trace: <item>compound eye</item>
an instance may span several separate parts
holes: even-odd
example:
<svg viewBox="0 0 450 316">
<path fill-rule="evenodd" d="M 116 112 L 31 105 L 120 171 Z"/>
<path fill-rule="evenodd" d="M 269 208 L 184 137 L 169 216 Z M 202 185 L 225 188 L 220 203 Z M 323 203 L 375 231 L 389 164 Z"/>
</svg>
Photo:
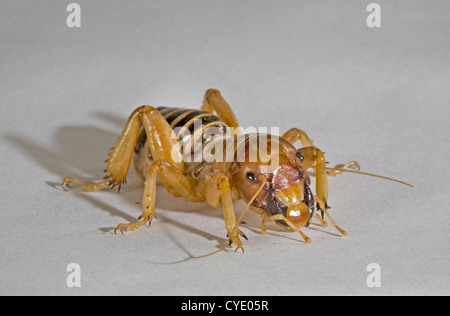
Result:
<svg viewBox="0 0 450 316">
<path fill-rule="evenodd" d="M 304 155 L 299 151 L 297 151 L 296 155 L 298 159 L 302 162 L 304 161 Z"/>
<path fill-rule="evenodd" d="M 248 180 L 252 182 L 258 182 L 257 176 L 253 173 L 252 172 L 248 172 L 247 175 L 246 174 Z"/>
</svg>

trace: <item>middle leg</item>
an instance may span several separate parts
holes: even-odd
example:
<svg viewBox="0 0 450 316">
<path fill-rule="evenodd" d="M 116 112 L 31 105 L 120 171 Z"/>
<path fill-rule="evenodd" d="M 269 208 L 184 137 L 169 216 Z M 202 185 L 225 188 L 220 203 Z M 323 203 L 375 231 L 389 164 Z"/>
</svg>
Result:
<svg viewBox="0 0 450 316">
<path fill-rule="evenodd" d="M 116 227 L 115 232 L 118 230 L 122 232 L 123 228 L 131 231 L 139 228 L 147 222 L 151 222 L 154 212 L 156 197 L 156 192 L 157 176 L 159 175 L 162 183 L 167 189 L 171 193 L 176 196 L 182 196 L 191 200 L 199 200 L 200 198 L 196 195 L 192 186 L 187 178 L 183 175 L 184 167 L 184 163 L 182 157 L 182 150 L 173 130 L 161 114 L 157 111 L 151 111 L 141 116 L 140 120 L 146 132 L 150 152 L 155 162 L 150 166 L 146 177 L 143 198 L 142 197 L 143 212 L 137 222 L 129 224 L 122 223 Z"/>
<path fill-rule="evenodd" d="M 192 187 L 188 179 L 181 172 L 181 171 L 166 161 L 160 160 L 154 162 L 150 167 L 145 182 L 144 192 L 142 199 L 143 213 L 139 216 L 138 221 L 130 224 L 123 223 L 118 225 L 114 230 L 115 234 L 118 230 L 123 234 L 124 227 L 128 231 L 136 230 L 148 222 L 150 223 L 154 215 L 156 196 L 157 176 L 159 175 L 166 185 L 168 185 L 175 193 L 188 199 L 195 200 L 196 196 Z"/>
</svg>

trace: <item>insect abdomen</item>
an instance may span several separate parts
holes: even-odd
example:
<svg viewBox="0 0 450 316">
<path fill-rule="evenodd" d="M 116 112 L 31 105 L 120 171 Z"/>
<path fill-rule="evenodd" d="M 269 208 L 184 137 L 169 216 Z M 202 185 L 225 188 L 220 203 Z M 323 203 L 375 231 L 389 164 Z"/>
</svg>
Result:
<svg viewBox="0 0 450 316">
<path fill-rule="evenodd" d="M 225 122 L 218 116 L 206 111 L 196 110 L 182 108 L 160 107 L 155 109 L 157 109 L 166 120 L 169 124 L 173 130 L 178 131 L 177 137 L 181 137 L 180 132 L 187 130 L 192 134 L 198 130 L 198 128 L 202 128 L 203 133 L 205 133 L 206 129 L 216 126 L 219 127 L 226 127 Z"/>
<path fill-rule="evenodd" d="M 203 147 L 215 137 L 218 135 L 222 135 L 228 132 L 226 123 L 221 118 L 214 114 L 206 111 L 188 109 L 184 108 L 158 107 L 157 109 L 174 131 L 177 137 L 180 141 L 183 149 L 190 148 L 191 154 L 194 154 L 194 146 L 200 145 Z M 135 154 L 134 161 L 134 167 L 137 174 L 143 178 L 153 160 L 147 144 L 147 136 L 144 128 L 142 127 L 134 150 Z M 182 154 L 186 155 L 190 153 L 185 152 Z"/>
</svg>

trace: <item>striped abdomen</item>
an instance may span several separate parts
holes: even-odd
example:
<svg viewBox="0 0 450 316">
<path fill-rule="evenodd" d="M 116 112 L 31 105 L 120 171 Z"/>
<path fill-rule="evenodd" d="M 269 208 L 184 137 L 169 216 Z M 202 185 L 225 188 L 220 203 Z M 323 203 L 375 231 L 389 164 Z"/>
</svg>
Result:
<svg viewBox="0 0 450 316">
<path fill-rule="evenodd" d="M 195 146 L 201 146 L 203 147 L 217 136 L 226 134 L 228 132 L 226 123 L 218 116 L 209 112 L 198 110 L 194 110 L 183 108 L 159 107 L 155 109 L 158 110 L 174 131 L 184 150 L 183 155 L 194 154 Z M 135 157 L 134 159 L 135 171 L 142 177 L 152 162 L 153 160 L 147 144 L 147 136 L 144 128 L 142 126 L 140 132 L 135 148 Z M 185 152 L 187 148 L 190 149 L 190 153 Z"/>
<path fill-rule="evenodd" d="M 159 107 L 155 109 L 157 109 L 170 125 L 172 129 L 174 129 L 176 133 L 179 138 L 183 136 L 182 134 L 188 131 L 191 135 L 195 134 L 201 130 L 205 135 L 205 131 L 210 128 L 215 127 L 222 129 L 227 127 L 223 120 L 219 117 L 209 112 L 198 110 L 194 110 L 182 108 Z"/>
</svg>

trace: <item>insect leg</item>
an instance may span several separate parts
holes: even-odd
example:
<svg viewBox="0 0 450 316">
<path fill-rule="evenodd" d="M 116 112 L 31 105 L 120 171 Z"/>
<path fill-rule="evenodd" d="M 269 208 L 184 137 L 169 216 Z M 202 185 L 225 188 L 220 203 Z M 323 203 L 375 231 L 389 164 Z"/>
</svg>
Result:
<svg viewBox="0 0 450 316">
<path fill-rule="evenodd" d="M 229 180 L 225 175 L 221 173 L 217 173 L 208 183 L 206 187 L 205 193 L 207 201 L 212 207 L 218 207 L 222 203 L 226 228 L 228 236 L 230 243 L 233 243 L 236 247 L 236 251 L 240 249 L 244 250 L 242 243 L 239 238 L 239 234 L 245 238 L 246 238 L 244 234 L 240 231 L 238 227 L 233 205 L 232 196 Z"/>
<path fill-rule="evenodd" d="M 102 189 L 109 186 L 113 187 L 118 186 L 120 191 L 121 186 L 126 180 L 126 176 L 128 172 L 132 155 L 139 135 L 141 123 L 143 124 L 146 131 L 149 144 L 152 153 L 152 157 L 156 160 L 164 160 L 169 162 L 178 168 L 182 171 L 184 167 L 182 159 L 181 148 L 173 131 L 170 126 L 161 114 L 157 110 L 150 106 L 141 106 L 134 111 L 130 116 L 116 145 L 112 150 L 109 157 L 106 161 L 109 164 L 105 170 L 108 174 L 105 177 L 106 181 L 90 185 L 86 185 L 82 181 L 69 177 L 65 178 L 63 182 L 64 189 L 69 183 L 74 182 L 82 185 L 84 191 L 93 191 Z"/>
<path fill-rule="evenodd" d="M 180 196 L 186 197 L 188 199 L 194 200 L 197 198 L 189 181 L 178 169 L 166 161 L 158 160 L 153 163 L 150 167 L 146 178 L 143 196 L 142 200 L 143 212 L 139 217 L 137 222 L 129 224 L 122 223 L 115 228 L 114 232 L 118 231 L 122 232 L 124 228 L 128 231 L 132 231 L 138 229 L 147 222 L 151 223 L 154 213 L 156 198 L 157 175 L 159 175 L 163 181 L 165 183 Z"/>
<path fill-rule="evenodd" d="M 97 183 L 89 184 L 87 184 L 75 178 L 70 177 L 66 177 L 63 181 L 62 186 L 66 191 L 66 187 L 70 187 L 69 183 L 75 182 L 81 186 L 84 192 L 89 192 L 98 191 L 102 189 L 106 188 L 110 186 L 110 182 L 109 180 Z"/>
<path fill-rule="evenodd" d="M 146 112 L 142 115 L 141 120 L 146 132 L 149 148 L 154 161 L 163 160 L 169 163 L 183 173 L 184 168 L 184 163 L 182 157 L 182 149 L 178 139 L 169 124 L 164 118 L 158 110 L 154 110 Z"/>
<path fill-rule="evenodd" d="M 137 140 L 141 123 L 142 116 L 146 113 L 155 110 L 155 109 L 149 106 L 141 106 L 134 111 L 130 116 L 116 145 L 112 150 L 107 161 L 108 165 L 105 170 L 114 185 L 121 185 L 126 179 L 131 159 Z"/>
<path fill-rule="evenodd" d="M 282 135 L 283 138 L 287 140 L 292 144 L 293 144 L 297 141 L 301 142 L 303 147 L 309 147 L 314 146 L 313 142 L 311 140 L 305 132 L 297 128 L 292 128 L 286 132 Z"/>
<path fill-rule="evenodd" d="M 324 202 L 316 195 L 315 197 L 314 195 L 314 201 L 320 205 L 320 208 L 324 214 L 328 217 L 331 223 L 343 236 L 347 236 L 347 232 L 346 232 L 338 226 L 328 213 L 327 208 Z"/>
<path fill-rule="evenodd" d="M 316 212 L 314 212 L 314 214 L 321 223 L 322 228 L 323 227 L 327 227 L 328 225 L 326 221 Z"/>
<path fill-rule="evenodd" d="M 304 158 L 303 165 L 315 169 L 316 183 L 316 195 L 323 201 L 325 206 L 328 207 L 327 203 L 328 195 L 328 181 L 326 168 L 326 163 L 324 155 L 322 151 L 316 147 L 303 147 L 297 150 L 302 153 Z"/>
<path fill-rule="evenodd" d="M 153 107 L 147 106 L 141 106 L 134 111 L 130 116 L 116 145 L 112 150 L 107 161 L 108 165 L 104 172 L 108 173 L 105 177 L 106 181 L 93 184 L 85 184 L 81 181 L 70 177 L 65 178 L 63 182 L 64 189 L 69 183 L 74 182 L 80 184 L 83 188 L 84 191 L 93 191 L 100 190 L 109 186 L 113 187 L 118 185 L 120 190 L 121 185 L 125 182 L 134 148 L 139 134 L 139 129 L 141 124 L 141 120 L 144 114 L 149 112 L 156 111 Z"/>
<path fill-rule="evenodd" d="M 142 202 L 143 208 L 143 212 L 138 222 L 130 224 L 119 224 L 115 230 L 122 231 L 123 227 L 129 230 L 134 230 L 140 227 L 147 222 L 151 222 L 154 212 L 156 196 L 156 183 L 158 174 L 162 183 L 167 189 L 170 192 L 177 196 L 183 196 L 195 200 L 196 196 L 187 178 L 183 175 L 184 165 L 182 158 L 182 153 L 180 144 L 173 130 L 158 110 L 150 109 L 143 111 L 139 118 L 147 134 L 148 145 L 152 156 L 155 161 L 149 168 L 145 182 L 144 192 Z"/>
<path fill-rule="evenodd" d="M 265 227 L 266 217 L 267 213 L 263 210 L 259 208 L 251 206 L 250 205 L 250 209 L 261 216 L 261 234 L 266 234 L 266 225 Z"/>
<path fill-rule="evenodd" d="M 219 91 L 215 89 L 210 89 L 206 91 L 204 97 L 203 104 L 201 108 L 203 110 L 212 113 L 215 111 L 220 118 L 230 127 L 236 128 L 239 127 L 239 124 L 234 113 L 231 108 L 221 95 Z"/>
<path fill-rule="evenodd" d="M 317 206 L 317 210 L 321 212 L 323 218 L 325 214 L 329 219 L 334 227 L 341 232 L 342 235 L 346 236 L 348 234 L 338 226 L 336 224 L 327 211 L 329 207 L 327 203 L 328 195 L 328 182 L 325 157 L 322 151 L 316 147 L 304 147 L 299 149 L 298 149 L 304 156 L 303 164 L 307 166 L 315 169 L 316 173 L 316 195 L 314 196 L 314 200 Z M 322 225 L 323 227 L 324 225 L 321 219 Z"/>
</svg>

